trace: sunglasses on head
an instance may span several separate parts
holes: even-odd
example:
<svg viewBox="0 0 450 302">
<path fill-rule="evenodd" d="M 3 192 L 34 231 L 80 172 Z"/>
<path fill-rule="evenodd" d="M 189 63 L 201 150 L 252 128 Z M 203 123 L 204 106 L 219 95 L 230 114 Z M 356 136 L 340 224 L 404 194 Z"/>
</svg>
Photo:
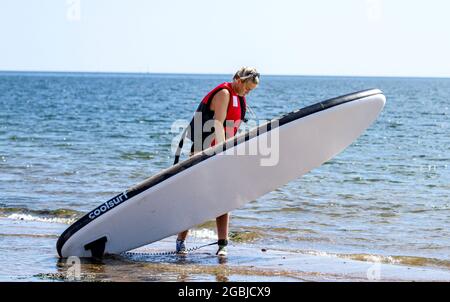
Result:
<svg viewBox="0 0 450 302">
<path fill-rule="evenodd" d="M 245 80 L 251 78 L 256 79 L 254 78 L 258 78 L 260 77 L 260 73 L 256 72 L 253 72 L 248 75 L 240 78 L 240 79 Z"/>
</svg>

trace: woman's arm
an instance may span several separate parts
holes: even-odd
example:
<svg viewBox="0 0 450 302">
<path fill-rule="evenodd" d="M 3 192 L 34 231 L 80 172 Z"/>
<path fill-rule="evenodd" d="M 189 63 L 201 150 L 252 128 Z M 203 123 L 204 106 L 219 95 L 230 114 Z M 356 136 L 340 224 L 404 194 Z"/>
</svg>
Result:
<svg viewBox="0 0 450 302">
<path fill-rule="evenodd" d="M 214 112 L 214 120 L 215 136 L 216 144 L 219 144 L 225 141 L 226 137 L 225 136 L 225 130 L 223 125 L 225 121 L 230 97 L 229 90 L 224 89 L 215 94 L 210 107 Z"/>
</svg>

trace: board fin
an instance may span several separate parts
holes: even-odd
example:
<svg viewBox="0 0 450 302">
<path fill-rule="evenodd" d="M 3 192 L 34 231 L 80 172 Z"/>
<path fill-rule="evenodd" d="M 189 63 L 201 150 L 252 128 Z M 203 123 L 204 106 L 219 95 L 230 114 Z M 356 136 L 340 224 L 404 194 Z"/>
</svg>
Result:
<svg viewBox="0 0 450 302">
<path fill-rule="evenodd" d="M 87 244 L 84 247 L 86 251 L 90 250 L 91 252 L 92 257 L 97 258 L 102 258 L 105 250 L 105 246 L 107 241 L 107 237 L 105 236 L 104 236 L 100 238 Z"/>
</svg>

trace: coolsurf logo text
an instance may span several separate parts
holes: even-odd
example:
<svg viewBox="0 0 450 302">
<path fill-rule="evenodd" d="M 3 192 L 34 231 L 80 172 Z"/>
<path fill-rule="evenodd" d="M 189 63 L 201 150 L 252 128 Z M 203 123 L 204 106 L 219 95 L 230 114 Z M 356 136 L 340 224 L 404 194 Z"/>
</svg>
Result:
<svg viewBox="0 0 450 302">
<path fill-rule="evenodd" d="M 106 202 L 91 212 L 88 216 L 90 219 L 94 219 L 104 213 L 108 211 L 121 203 L 128 199 L 126 192 L 123 192 L 123 193 Z"/>
</svg>

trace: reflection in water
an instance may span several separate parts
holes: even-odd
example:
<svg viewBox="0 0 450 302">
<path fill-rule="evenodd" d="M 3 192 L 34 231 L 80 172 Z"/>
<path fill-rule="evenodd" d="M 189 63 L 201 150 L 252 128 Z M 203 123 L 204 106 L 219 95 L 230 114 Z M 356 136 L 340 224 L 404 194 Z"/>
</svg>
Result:
<svg viewBox="0 0 450 302">
<path fill-rule="evenodd" d="M 229 275 L 230 275 L 228 267 L 226 265 L 228 262 L 228 257 L 217 257 L 217 261 L 220 266 L 219 265 L 218 270 L 216 276 L 216 281 L 219 282 L 228 282 L 229 280 Z"/>
<path fill-rule="evenodd" d="M 69 259 L 58 259 L 56 265 L 57 273 L 38 276 L 44 279 L 50 279 L 62 281 L 122 281 L 126 282 L 133 281 L 165 281 L 188 282 L 206 280 L 221 282 L 228 282 L 231 275 L 269 275 L 267 271 L 260 271 L 244 266 L 232 266 L 228 265 L 229 258 L 225 257 L 219 257 L 210 253 L 199 253 L 186 255 L 157 256 L 140 254 L 139 257 L 110 255 L 102 259 L 86 258 L 77 258 L 79 261 L 75 263 Z M 79 272 L 79 274 L 72 277 L 74 271 Z M 75 267 L 77 264 L 79 268 Z"/>
</svg>

